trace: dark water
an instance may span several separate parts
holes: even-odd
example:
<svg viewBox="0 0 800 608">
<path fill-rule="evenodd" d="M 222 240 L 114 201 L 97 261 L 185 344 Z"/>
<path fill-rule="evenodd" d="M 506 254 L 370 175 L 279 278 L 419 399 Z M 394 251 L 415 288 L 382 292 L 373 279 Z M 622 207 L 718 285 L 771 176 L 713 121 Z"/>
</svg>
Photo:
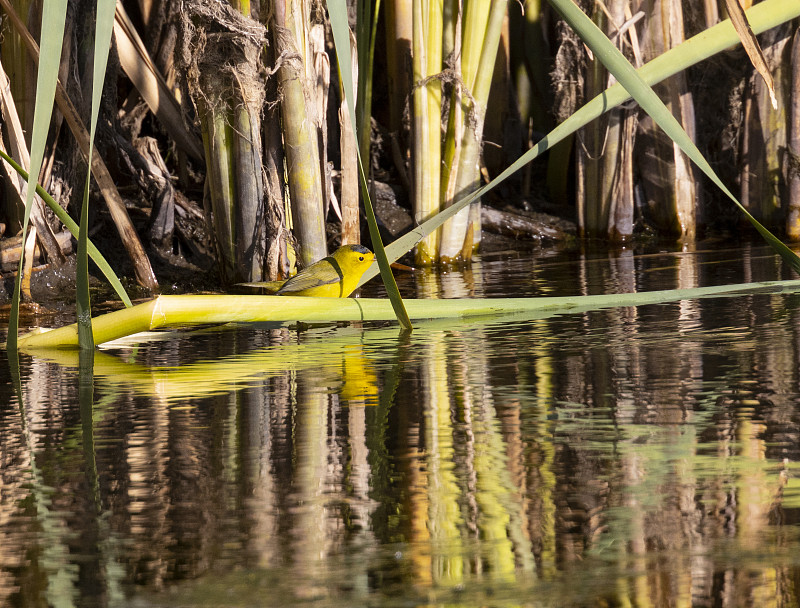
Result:
<svg viewBox="0 0 800 608">
<path fill-rule="evenodd" d="M 21 406 L 5 358 L 0 365 L 0 606 L 797 606 L 800 601 L 800 295 L 751 295 L 612 309 L 532 320 L 419 323 L 409 336 L 392 324 L 294 329 L 240 327 L 209 329 L 103 349 L 82 375 L 72 351 L 21 356 Z M 469 271 L 399 277 L 405 294 L 429 297 L 478 297 L 594 294 L 792 278 L 788 270 L 763 247 L 676 254 L 528 257 L 517 255 L 484 259 Z"/>
</svg>

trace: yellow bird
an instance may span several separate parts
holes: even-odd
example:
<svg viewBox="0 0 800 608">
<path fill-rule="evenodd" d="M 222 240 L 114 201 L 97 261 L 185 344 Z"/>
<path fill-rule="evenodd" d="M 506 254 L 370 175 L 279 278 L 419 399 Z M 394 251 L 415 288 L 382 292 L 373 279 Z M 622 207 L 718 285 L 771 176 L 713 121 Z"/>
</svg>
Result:
<svg viewBox="0 0 800 608">
<path fill-rule="evenodd" d="M 277 281 L 262 283 L 246 283 L 242 285 L 262 288 L 279 295 L 326 297 L 336 297 L 341 298 L 349 296 L 356 287 L 363 274 L 374 260 L 374 254 L 362 245 L 346 245 L 339 248 L 330 256 L 324 258 L 303 269 L 294 276 L 283 282 Z"/>
</svg>

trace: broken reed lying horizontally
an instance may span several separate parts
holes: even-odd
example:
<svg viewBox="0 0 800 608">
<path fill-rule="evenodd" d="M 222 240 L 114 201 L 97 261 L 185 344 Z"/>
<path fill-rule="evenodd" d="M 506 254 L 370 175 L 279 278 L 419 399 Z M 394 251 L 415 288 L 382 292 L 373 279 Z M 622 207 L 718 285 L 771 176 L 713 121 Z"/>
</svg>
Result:
<svg viewBox="0 0 800 608">
<path fill-rule="evenodd" d="M 286 324 L 298 322 L 317 323 L 374 321 L 392 321 L 397 319 L 389 300 L 368 298 L 326 298 L 246 295 L 181 295 L 159 297 L 143 304 L 101 315 L 93 319 L 94 342 L 100 344 L 141 332 L 194 325 L 233 323 L 267 323 Z M 495 317 L 499 320 L 546 318 L 554 315 L 617 307 L 664 303 L 696 298 L 734 296 L 748 294 L 776 294 L 800 291 L 800 279 L 633 293 L 557 297 L 484 299 L 404 299 L 410 319 L 417 320 L 443 318 L 461 319 Z M 20 337 L 18 343 L 20 349 L 28 349 L 78 346 L 77 326 L 73 324 L 57 329 L 33 332 Z"/>
</svg>

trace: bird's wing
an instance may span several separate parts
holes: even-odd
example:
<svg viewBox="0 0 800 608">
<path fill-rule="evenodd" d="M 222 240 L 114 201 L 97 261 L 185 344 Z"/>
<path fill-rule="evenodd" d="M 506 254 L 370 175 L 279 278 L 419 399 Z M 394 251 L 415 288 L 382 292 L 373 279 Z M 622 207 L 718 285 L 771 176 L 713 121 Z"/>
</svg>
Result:
<svg viewBox="0 0 800 608">
<path fill-rule="evenodd" d="M 294 293 L 320 286 L 339 282 L 341 278 L 332 264 L 326 258 L 313 265 L 313 272 L 302 271 L 286 281 L 277 294 L 283 294 Z M 307 270 L 312 270 L 311 266 Z"/>
<path fill-rule="evenodd" d="M 273 294 L 277 292 L 284 284 L 287 281 L 283 280 L 276 281 L 260 282 L 256 282 L 236 283 L 237 286 L 254 288 L 258 288 L 264 290 L 268 293 Z"/>
</svg>

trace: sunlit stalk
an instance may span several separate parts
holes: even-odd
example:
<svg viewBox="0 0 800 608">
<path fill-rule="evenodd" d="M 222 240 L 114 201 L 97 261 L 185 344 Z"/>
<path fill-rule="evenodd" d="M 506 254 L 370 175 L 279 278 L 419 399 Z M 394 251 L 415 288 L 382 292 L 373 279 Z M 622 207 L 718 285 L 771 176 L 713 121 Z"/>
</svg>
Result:
<svg viewBox="0 0 800 608">
<path fill-rule="evenodd" d="M 486 18 L 479 12 L 473 19 L 471 9 L 467 11 L 463 48 L 462 71 L 466 83 L 475 82 L 471 87 L 471 99 L 465 99 L 464 134 L 458 165 L 458 176 L 455 189 L 456 198 L 462 198 L 477 190 L 479 183 L 479 165 L 485 116 L 491 82 L 507 4 L 507 0 L 493 0 Z M 446 263 L 463 258 L 462 252 L 471 252 L 473 244 L 469 239 L 470 214 L 460 212 L 451 221 L 450 228 L 443 227 L 440 259 Z M 479 219 L 471 231 L 473 237 L 480 232 Z M 473 52 L 466 52 L 474 46 L 480 49 L 477 57 L 473 57 Z M 481 46 L 475 43 L 483 31 Z M 472 204 L 477 208 L 481 202 L 477 200 Z"/>
<path fill-rule="evenodd" d="M 632 98 L 626 87 L 635 92 L 636 98 L 658 115 L 661 122 L 670 124 L 669 128 L 681 148 L 745 215 L 763 238 L 794 268 L 800 269 L 800 259 L 748 214 L 711 168 L 685 133 L 675 129 L 674 117 L 668 118 L 656 103 L 651 89 L 642 85 L 652 85 L 737 43 L 738 38 L 729 22 L 723 22 L 660 56 L 636 71 L 609 45 L 607 38 L 602 41 L 593 33 L 591 37 L 592 46 L 603 47 L 604 56 L 627 82 L 625 87 L 618 83 L 590 101 L 563 121 L 493 180 L 474 194 L 463 199 L 426 221 L 416 229 L 397 239 L 386 248 L 389 259 L 395 260 L 408 251 L 425 235 L 434 231 L 445 221 L 475 198 L 494 189 L 511 175 L 544 152 L 565 141 L 580 128 L 610 109 Z M 765 0 L 748 11 L 748 18 L 755 33 L 760 33 L 800 15 L 800 5 L 786 3 L 781 0 Z M 574 5 L 564 4 L 563 0 L 550 0 L 561 11 L 570 12 L 570 19 L 577 21 L 577 14 L 573 12 Z M 361 280 L 362 284 L 377 273 L 369 268 Z M 587 29 L 583 23 L 582 32 Z"/>
<path fill-rule="evenodd" d="M 286 159 L 294 229 L 300 245 L 299 259 L 306 265 L 325 257 L 327 252 L 323 206 L 323 192 L 319 150 L 318 127 L 315 107 L 312 101 L 312 84 L 309 79 L 308 32 L 310 25 L 310 6 L 306 0 L 276 0 L 272 18 L 273 37 L 278 55 L 284 56 L 278 75 Z"/>
<path fill-rule="evenodd" d="M 439 74 L 442 64 L 442 0 L 413 0 L 413 136 L 413 203 L 415 220 L 420 223 L 439 211 L 441 158 L 441 82 L 436 78 L 426 81 L 428 77 Z M 418 264 L 429 264 L 438 258 L 439 232 L 435 231 L 417 244 L 415 257 Z"/>
<path fill-rule="evenodd" d="M 453 81 L 450 85 L 451 95 L 448 119 L 443 144 L 443 159 L 441 171 L 441 185 L 442 191 L 440 204 L 445 207 L 457 197 L 457 189 L 458 171 L 464 134 L 464 115 L 470 109 L 463 99 L 464 94 L 470 96 L 474 83 L 474 74 L 477 68 L 476 52 L 462 52 L 463 41 L 462 22 L 466 22 L 466 16 L 462 15 L 462 4 L 456 0 L 450 0 L 445 3 L 443 30 L 443 51 L 448 67 L 454 74 Z M 463 241 L 463 234 L 459 239 L 459 230 L 454 228 L 454 224 L 463 225 L 468 214 L 468 209 L 464 209 L 443 225 L 440 231 L 441 239 L 438 255 L 445 249 L 452 249 L 454 239 L 456 247 Z M 474 9 L 468 12 L 474 22 L 479 11 Z M 469 48 L 482 43 L 482 37 L 470 44 Z M 485 8 L 486 2 L 478 2 L 480 6 Z M 480 15 L 485 17 L 485 11 Z"/>
<path fill-rule="evenodd" d="M 450 27 L 459 29 L 454 36 L 452 66 L 461 81 L 454 82 L 447 133 L 445 139 L 445 161 L 442 167 L 442 180 L 446 186 L 442 205 L 447 206 L 464 193 L 462 189 L 464 180 L 462 171 L 464 155 L 472 153 L 465 149 L 465 140 L 473 138 L 469 131 L 483 128 L 483 118 L 477 115 L 480 111 L 476 104 L 475 92 L 476 76 L 485 40 L 491 0 L 481 0 L 464 4 L 463 15 L 457 13 L 459 19 Z M 469 208 L 464 208 L 442 226 L 439 259 L 446 264 L 460 261 L 469 218 Z M 452 3 L 457 5 L 453 12 L 461 11 L 461 3 Z M 467 173 L 477 175 L 477 163 L 473 170 Z"/>
</svg>

